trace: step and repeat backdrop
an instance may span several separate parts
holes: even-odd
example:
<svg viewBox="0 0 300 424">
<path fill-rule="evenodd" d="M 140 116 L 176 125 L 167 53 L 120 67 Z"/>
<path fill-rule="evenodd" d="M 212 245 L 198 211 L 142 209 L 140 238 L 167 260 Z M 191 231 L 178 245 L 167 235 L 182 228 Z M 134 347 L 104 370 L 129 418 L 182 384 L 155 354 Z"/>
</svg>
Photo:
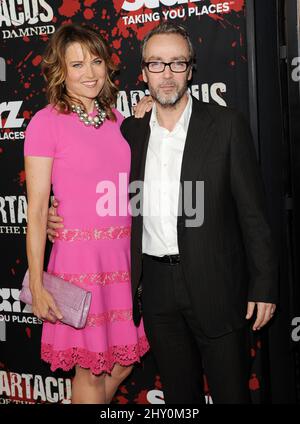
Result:
<svg viewBox="0 0 300 424">
<path fill-rule="evenodd" d="M 23 145 L 27 126 L 34 113 L 46 104 L 44 84 L 40 66 L 45 45 L 51 36 L 61 25 L 71 22 L 91 25 L 108 40 L 112 50 L 114 62 L 120 67 L 116 82 L 120 90 L 117 107 L 124 117 L 131 116 L 133 106 L 148 92 L 141 75 L 139 45 L 146 33 L 162 21 L 170 21 L 185 25 L 191 35 L 197 54 L 197 66 L 190 88 L 192 95 L 201 100 L 237 108 L 248 117 L 248 90 L 245 0 L 91 0 L 0 0 L 0 404 L 13 403 L 70 403 L 72 373 L 51 372 L 48 365 L 40 361 L 40 342 L 42 322 L 32 315 L 30 308 L 19 302 L 20 285 L 27 267 L 25 247 L 27 202 L 26 197 L 26 177 L 24 172 Z M 121 387 L 114 399 L 114 403 L 164 403 L 161 382 L 150 352 Z M 259 400 L 260 387 L 262 383 L 260 360 L 261 343 L 258 339 L 253 341 L 251 353 L 254 366 L 249 384 L 255 401 Z M 205 381 L 208 403 L 212 401 Z"/>
</svg>

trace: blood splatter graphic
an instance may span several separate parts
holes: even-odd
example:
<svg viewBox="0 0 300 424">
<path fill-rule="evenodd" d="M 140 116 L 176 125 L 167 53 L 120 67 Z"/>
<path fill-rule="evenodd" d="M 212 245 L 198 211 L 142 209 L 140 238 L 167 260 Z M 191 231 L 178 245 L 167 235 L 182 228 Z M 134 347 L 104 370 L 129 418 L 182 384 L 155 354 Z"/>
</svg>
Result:
<svg viewBox="0 0 300 424">
<path fill-rule="evenodd" d="M 137 397 L 134 400 L 135 403 L 140 404 L 149 404 L 148 399 L 147 401 L 147 396 L 148 390 L 142 390 L 138 393 Z"/>
<path fill-rule="evenodd" d="M 209 392 L 209 388 L 207 379 L 206 375 L 203 376 L 204 386 L 204 392 L 207 393 Z"/>
<path fill-rule="evenodd" d="M 239 12 L 243 10 L 245 6 L 245 0 L 235 0 L 234 4 L 232 6 L 231 4 L 231 9 L 237 12 Z"/>
<path fill-rule="evenodd" d="M 37 55 L 32 61 L 32 63 L 34 66 L 38 66 L 41 62 L 42 61 L 42 57 L 41 55 Z"/>
<path fill-rule="evenodd" d="M 97 0 L 85 0 L 84 3 L 85 6 L 89 7 L 93 5 L 95 3 L 96 3 Z"/>
<path fill-rule="evenodd" d="M 121 46 L 121 39 L 116 39 L 118 40 L 114 40 L 112 43 L 112 44 L 115 49 L 119 49 Z"/>
<path fill-rule="evenodd" d="M 93 18 L 94 17 L 94 13 L 92 9 L 85 9 L 83 13 L 85 19 L 89 20 Z"/>
<path fill-rule="evenodd" d="M 115 64 L 118 65 L 120 64 L 120 57 L 114 53 L 112 55 L 112 59 Z"/>
<path fill-rule="evenodd" d="M 114 7 L 117 13 L 119 13 L 121 10 L 122 6 L 124 2 L 124 0 L 113 0 Z"/>
<path fill-rule="evenodd" d="M 64 0 L 62 5 L 58 10 L 59 14 L 63 16 L 70 17 L 74 16 L 74 15 L 80 11 L 80 1 L 78 0 Z"/>
<path fill-rule="evenodd" d="M 31 328 L 27 327 L 25 329 L 26 334 L 28 338 L 31 338 Z"/>
<path fill-rule="evenodd" d="M 31 116 L 31 112 L 26 110 L 23 112 L 23 116 L 25 120 L 26 119 L 29 120 Z"/>
<path fill-rule="evenodd" d="M 230 11 L 234 10 L 232 11 L 238 12 L 242 11 L 245 5 L 245 0 L 233 0 L 229 2 L 230 10 Z M 210 0 L 211 4 L 228 3 L 228 0 Z"/>
<path fill-rule="evenodd" d="M 20 186 L 23 186 L 26 179 L 26 175 L 24 170 L 23 170 L 19 172 L 18 175 L 18 181 Z"/>
<path fill-rule="evenodd" d="M 249 386 L 250 390 L 255 391 L 255 390 L 259 390 L 260 388 L 260 384 L 258 379 L 256 375 L 257 374 L 252 374 L 252 375 L 249 381 Z"/>
<path fill-rule="evenodd" d="M 20 68 L 22 65 L 25 66 L 24 63 L 24 62 L 28 60 L 29 58 L 33 53 L 33 51 L 30 51 L 24 59 L 25 60 L 20 61 L 17 66 L 17 68 Z"/>
</svg>

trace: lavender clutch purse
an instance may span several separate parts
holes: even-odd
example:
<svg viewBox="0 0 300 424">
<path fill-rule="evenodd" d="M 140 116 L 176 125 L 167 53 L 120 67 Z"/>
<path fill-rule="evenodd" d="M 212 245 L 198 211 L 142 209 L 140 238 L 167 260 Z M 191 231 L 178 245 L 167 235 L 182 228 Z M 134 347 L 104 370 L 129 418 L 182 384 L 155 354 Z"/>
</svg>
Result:
<svg viewBox="0 0 300 424">
<path fill-rule="evenodd" d="M 62 322 L 76 328 L 82 328 L 85 326 L 91 301 L 91 293 L 86 290 L 60 278 L 45 272 L 43 274 L 43 286 L 53 297 L 56 304 L 63 315 Z M 32 303 L 32 298 L 29 286 L 29 271 L 27 270 L 22 284 L 22 288 L 19 297 L 20 300 L 25 303 L 31 305 Z"/>
</svg>

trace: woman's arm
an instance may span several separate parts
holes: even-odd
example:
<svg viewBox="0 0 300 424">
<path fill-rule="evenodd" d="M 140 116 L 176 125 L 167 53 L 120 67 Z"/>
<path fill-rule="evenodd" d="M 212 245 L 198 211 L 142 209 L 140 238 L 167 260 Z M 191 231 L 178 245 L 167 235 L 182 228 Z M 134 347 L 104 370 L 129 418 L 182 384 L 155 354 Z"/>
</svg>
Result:
<svg viewBox="0 0 300 424">
<path fill-rule="evenodd" d="M 43 288 L 43 283 L 42 279 L 46 237 L 46 227 L 48 211 L 48 205 L 51 183 L 51 174 L 53 158 L 26 156 L 25 161 L 26 183 L 27 187 L 28 205 L 27 215 L 28 219 L 27 234 L 26 240 L 30 282 L 30 288 L 33 300 L 32 308 L 35 315 L 40 318 L 54 321 L 63 317 L 49 292 Z"/>
</svg>

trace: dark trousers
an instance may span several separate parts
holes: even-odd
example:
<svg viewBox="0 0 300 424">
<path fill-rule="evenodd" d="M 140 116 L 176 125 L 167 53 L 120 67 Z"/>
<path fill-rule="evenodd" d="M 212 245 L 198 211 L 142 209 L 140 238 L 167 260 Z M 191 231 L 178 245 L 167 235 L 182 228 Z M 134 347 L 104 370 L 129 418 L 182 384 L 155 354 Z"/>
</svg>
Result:
<svg viewBox="0 0 300 424">
<path fill-rule="evenodd" d="M 161 377 L 165 401 L 167 404 L 204 403 L 203 388 L 203 370 L 206 376 L 213 402 L 217 404 L 239 404 L 250 403 L 250 395 L 248 387 L 250 364 L 249 330 L 247 326 L 218 338 L 209 338 L 204 335 L 194 317 L 180 264 L 173 265 L 157 262 L 145 254 L 143 258 L 142 293 L 142 303 L 145 331 Z"/>
</svg>

